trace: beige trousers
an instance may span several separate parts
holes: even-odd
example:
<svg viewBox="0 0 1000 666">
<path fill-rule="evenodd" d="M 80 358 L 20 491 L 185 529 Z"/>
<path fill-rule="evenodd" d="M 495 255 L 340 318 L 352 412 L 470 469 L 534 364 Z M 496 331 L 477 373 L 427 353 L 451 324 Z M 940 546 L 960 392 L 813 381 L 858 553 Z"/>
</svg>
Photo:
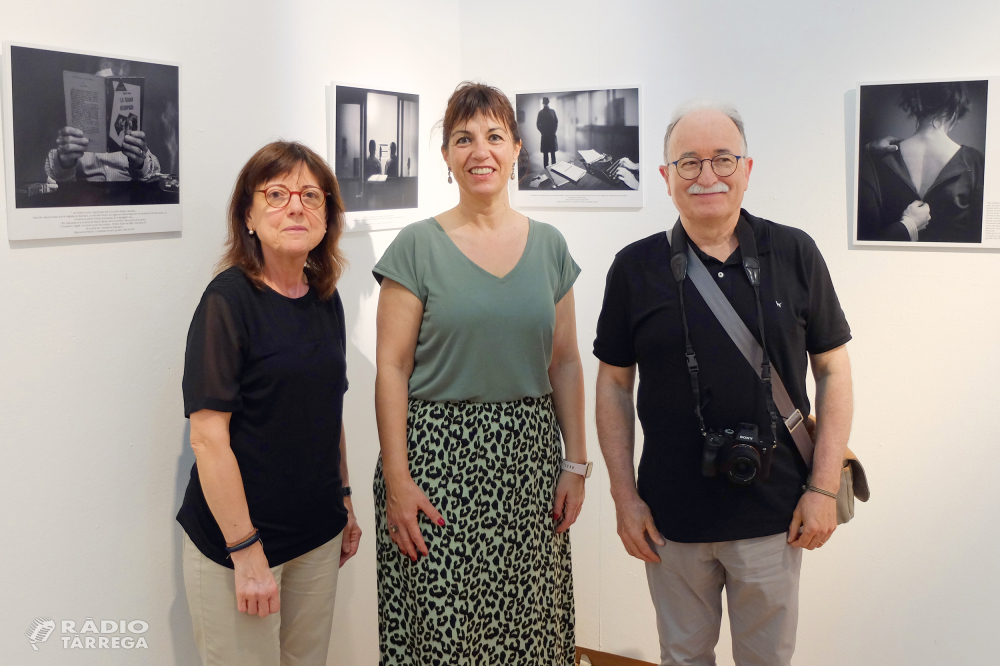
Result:
<svg viewBox="0 0 1000 666">
<path fill-rule="evenodd" d="M 195 638 L 204 666 L 326 666 L 336 594 L 343 533 L 331 541 L 286 563 L 270 568 L 280 589 L 281 611 L 263 618 L 239 612 L 237 608 L 234 572 L 205 557 L 185 533 L 183 543 L 183 570 L 186 592 L 193 622 Z"/>
<path fill-rule="evenodd" d="M 648 582 L 656 611 L 661 650 L 661 666 L 715 666 L 715 647 L 719 638 L 722 613 L 721 593 L 724 587 L 727 595 L 734 659 L 737 666 L 789 666 L 794 651 L 798 611 L 798 593 L 802 550 L 788 546 L 785 533 L 766 537 L 715 543 L 678 543 L 667 540 L 666 545 L 658 546 L 649 541 L 661 559 L 660 563 L 646 563 Z"/>
</svg>

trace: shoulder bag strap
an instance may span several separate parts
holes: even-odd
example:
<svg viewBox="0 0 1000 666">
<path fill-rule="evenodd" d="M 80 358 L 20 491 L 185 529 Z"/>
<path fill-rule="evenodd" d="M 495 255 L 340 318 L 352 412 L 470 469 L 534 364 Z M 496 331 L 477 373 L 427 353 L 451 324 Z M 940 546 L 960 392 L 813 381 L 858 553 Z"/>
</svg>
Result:
<svg viewBox="0 0 1000 666">
<path fill-rule="evenodd" d="M 713 313 L 756 373 L 760 376 L 763 350 L 748 328 L 714 280 L 689 243 L 687 249 L 687 276 L 697 289 Z M 800 410 L 796 408 L 786 390 L 780 377 L 776 372 L 772 372 L 771 377 L 774 402 L 806 465 L 811 468 L 815 446 L 805 426 L 805 420 Z M 668 229 L 668 242 L 672 235 Z"/>
</svg>

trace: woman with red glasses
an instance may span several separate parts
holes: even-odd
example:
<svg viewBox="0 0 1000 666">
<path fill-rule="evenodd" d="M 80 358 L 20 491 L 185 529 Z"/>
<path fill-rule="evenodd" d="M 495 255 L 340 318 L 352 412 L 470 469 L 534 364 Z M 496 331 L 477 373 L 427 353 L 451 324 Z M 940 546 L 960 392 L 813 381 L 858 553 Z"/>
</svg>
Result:
<svg viewBox="0 0 1000 666">
<path fill-rule="evenodd" d="M 296 142 L 275 142 L 259 150 L 241 170 L 230 201 L 228 246 L 218 274 L 208 286 L 195 313 L 188 336 L 183 383 L 185 413 L 189 418 L 196 461 L 178 518 L 185 532 L 183 561 L 184 579 L 198 647 L 205 664 L 273 665 L 283 663 L 326 665 L 339 568 L 357 552 L 361 533 L 352 511 L 342 415 L 346 378 L 346 332 L 343 307 L 335 286 L 346 264 L 338 245 L 344 226 L 344 208 L 333 172 L 315 152 Z"/>
</svg>

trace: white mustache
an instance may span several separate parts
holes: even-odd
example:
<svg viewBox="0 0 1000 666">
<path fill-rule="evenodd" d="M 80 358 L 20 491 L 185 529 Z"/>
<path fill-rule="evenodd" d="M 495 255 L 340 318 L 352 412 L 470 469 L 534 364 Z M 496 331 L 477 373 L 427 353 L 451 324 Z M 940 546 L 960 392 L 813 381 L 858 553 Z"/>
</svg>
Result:
<svg viewBox="0 0 1000 666">
<path fill-rule="evenodd" d="M 707 188 L 701 186 L 697 183 L 694 183 L 687 188 L 687 193 L 692 194 L 702 194 L 725 193 L 729 192 L 730 188 L 727 184 L 721 181 L 719 181 Z"/>
</svg>

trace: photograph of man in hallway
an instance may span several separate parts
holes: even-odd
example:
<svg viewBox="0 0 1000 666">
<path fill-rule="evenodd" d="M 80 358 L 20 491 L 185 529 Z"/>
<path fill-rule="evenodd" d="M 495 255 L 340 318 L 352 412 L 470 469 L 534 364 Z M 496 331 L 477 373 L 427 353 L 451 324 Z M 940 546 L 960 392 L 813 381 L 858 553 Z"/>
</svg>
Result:
<svg viewBox="0 0 1000 666">
<path fill-rule="evenodd" d="M 524 150 L 528 159 L 521 161 L 518 190 L 541 192 L 547 191 L 604 190 L 635 191 L 639 189 L 639 88 L 610 89 L 525 93 L 515 95 L 518 121 L 523 130 Z"/>
</svg>

